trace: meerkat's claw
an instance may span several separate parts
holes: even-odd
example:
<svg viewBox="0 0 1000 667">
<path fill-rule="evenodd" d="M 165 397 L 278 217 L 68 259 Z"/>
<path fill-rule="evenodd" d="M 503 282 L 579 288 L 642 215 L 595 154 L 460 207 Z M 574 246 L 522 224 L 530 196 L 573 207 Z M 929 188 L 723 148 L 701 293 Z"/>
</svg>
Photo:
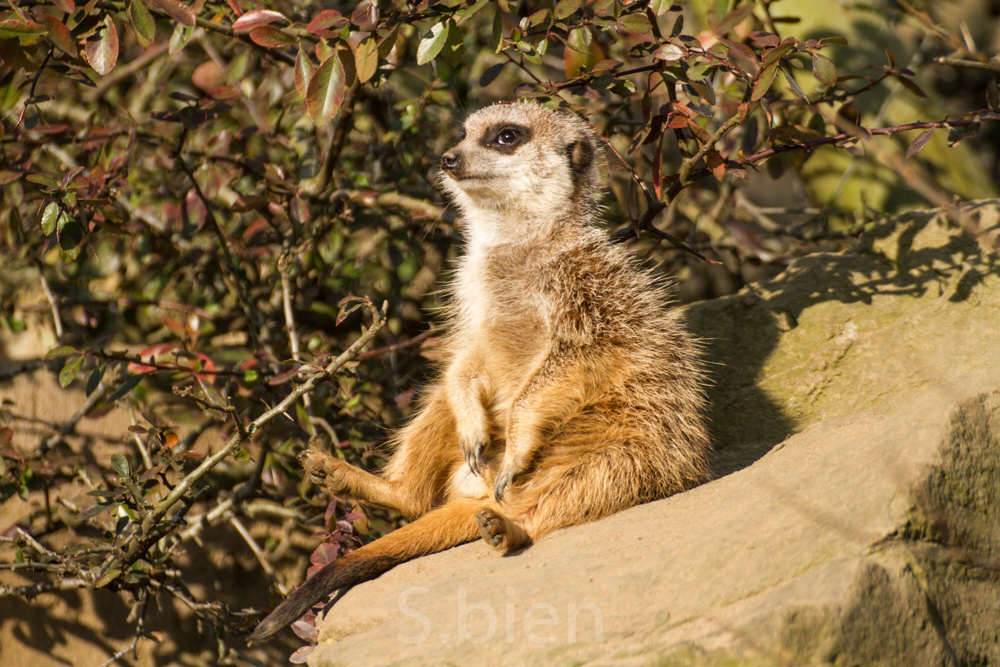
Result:
<svg viewBox="0 0 1000 667">
<path fill-rule="evenodd" d="M 502 501 L 507 487 L 508 487 L 512 479 L 514 473 L 501 471 L 501 473 L 496 477 L 494 488 L 494 494 L 497 501 Z"/>
<path fill-rule="evenodd" d="M 482 440 L 478 440 L 470 447 L 463 446 L 463 451 L 466 463 L 471 471 L 478 476 L 482 476 L 483 459 L 482 454 L 485 444 Z"/>
</svg>

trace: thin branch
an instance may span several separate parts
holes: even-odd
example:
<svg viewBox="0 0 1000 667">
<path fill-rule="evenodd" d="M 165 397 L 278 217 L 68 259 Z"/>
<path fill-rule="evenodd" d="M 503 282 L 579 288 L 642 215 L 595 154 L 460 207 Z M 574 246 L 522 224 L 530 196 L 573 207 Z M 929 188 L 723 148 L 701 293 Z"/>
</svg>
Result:
<svg viewBox="0 0 1000 667">
<path fill-rule="evenodd" d="M 40 260 L 37 264 L 41 286 L 48 302 L 51 312 L 57 340 L 61 341 L 64 333 L 62 321 L 56 299 L 49 285 L 44 273 L 44 268 Z"/>
<path fill-rule="evenodd" d="M 1000 72 L 1000 62 L 992 61 L 982 61 L 959 58 L 947 57 L 938 57 L 933 60 L 937 63 L 954 66 L 988 70 L 989 71 Z"/>
<path fill-rule="evenodd" d="M 380 348 L 373 349 L 365 352 L 358 356 L 358 361 L 363 361 L 378 356 L 404 349 L 420 344 L 432 335 L 441 331 L 440 328 L 434 327 L 409 339 Z"/>
<path fill-rule="evenodd" d="M 48 592 L 77 590 L 83 588 L 88 588 L 92 585 L 89 580 L 79 577 L 57 579 L 55 582 L 46 582 L 28 585 L 16 586 L 0 585 L 0 597 L 11 596 L 19 597 L 30 600 L 42 593 Z"/>
</svg>

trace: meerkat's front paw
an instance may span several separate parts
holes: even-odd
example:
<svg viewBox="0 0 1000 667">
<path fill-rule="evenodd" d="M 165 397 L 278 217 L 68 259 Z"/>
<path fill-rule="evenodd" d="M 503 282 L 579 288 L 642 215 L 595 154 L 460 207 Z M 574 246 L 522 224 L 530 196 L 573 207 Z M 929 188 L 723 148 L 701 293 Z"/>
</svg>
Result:
<svg viewBox="0 0 1000 667">
<path fill-rule="evenodd" d="M 468 466 L 473 473 L 481 476 L 482 472 L 483 458 L 482 458 L 486 443 L 485 439 L 477 439 L 470 441 L 463 439 L 461 445 L 465 460 Z"/>
</svg>

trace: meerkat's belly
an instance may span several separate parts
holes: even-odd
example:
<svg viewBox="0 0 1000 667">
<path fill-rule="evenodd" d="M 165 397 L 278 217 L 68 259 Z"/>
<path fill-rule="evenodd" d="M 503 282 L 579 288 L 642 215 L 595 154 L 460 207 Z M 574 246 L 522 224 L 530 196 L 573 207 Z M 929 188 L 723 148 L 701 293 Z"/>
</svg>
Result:
<svg viewBox="0 0 1000 667">
<path fill-rule="evenodd" d="M 466 462 L 461 464 L 454 472 L 449 483 L 449 498 L 461 498 L 484 499 L 488 498 L 491 492 L 491 487 L 483 477 L 474 473 Z"/>
</svg>

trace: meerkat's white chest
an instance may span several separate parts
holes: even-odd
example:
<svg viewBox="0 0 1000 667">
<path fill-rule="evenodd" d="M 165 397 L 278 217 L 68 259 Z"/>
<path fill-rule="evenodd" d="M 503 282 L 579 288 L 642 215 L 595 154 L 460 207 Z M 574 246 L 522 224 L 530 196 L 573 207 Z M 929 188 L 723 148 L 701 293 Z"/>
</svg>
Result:
<svg viewBox="0 0 1000 667">
<path fill-rule="evenodd" d="M 458 302 L 458 309 L 463 327 L 473 331 L 481 330 L 489 325 L 491 321 L 491 295 L 486 281 L 485 274 L 486 252 L 480 247 L 470 246 L 459 267 L 456 277 L 456 287 L 455 292 Z"/>
</svg>

